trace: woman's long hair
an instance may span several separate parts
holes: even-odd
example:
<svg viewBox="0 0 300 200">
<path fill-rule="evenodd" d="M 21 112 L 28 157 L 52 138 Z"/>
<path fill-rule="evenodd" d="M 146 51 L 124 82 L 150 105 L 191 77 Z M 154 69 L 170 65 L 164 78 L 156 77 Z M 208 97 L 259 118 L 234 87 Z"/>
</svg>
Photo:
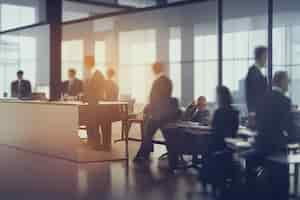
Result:
<svg viewBox="0 0 300 200">
<path fill-rule="evenodd" d="M 217 95 L 219 106 L 220 107 L 231 107 L 231 106 L 233 102 L 232 96 L 229 89 L 227 87 L 223 86 L 219 86 L 217 89 Z"/>
</svg>

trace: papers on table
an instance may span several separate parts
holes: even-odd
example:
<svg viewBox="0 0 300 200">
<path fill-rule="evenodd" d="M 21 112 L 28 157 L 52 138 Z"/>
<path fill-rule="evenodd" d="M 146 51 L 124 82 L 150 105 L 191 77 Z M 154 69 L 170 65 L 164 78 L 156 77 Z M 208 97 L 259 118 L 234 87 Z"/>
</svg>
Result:
<svg viewBox="0 0 300 200">
<path fill-rule="evenodd" d="M 250 128 L 245 128 L 247 127 L 240 126 L 238 131 L 238 135 L 242 136 L 251 137 L 255 137 L 257 134 L 258 133 L 254 131 L 249 129 Z"/>
<path fill-rule="evenodd" d="M 166 128 L 185 128 L 196 129 L 207 130 L 211 130 L 211 127 L 209 126 L 204 126 L 197 122 L 185 121 L 178 121 L 176 122 L 170 123 L 166 125 Z"/>
<path fill-rule="evenodd" d="M 228 145 L 235 148 L 236 149 L 249 148 L 253 145 L 248 141 L 242 140 L 243 139 L 233 138 L 226 138 L 225 141 Z"/>
</svg>

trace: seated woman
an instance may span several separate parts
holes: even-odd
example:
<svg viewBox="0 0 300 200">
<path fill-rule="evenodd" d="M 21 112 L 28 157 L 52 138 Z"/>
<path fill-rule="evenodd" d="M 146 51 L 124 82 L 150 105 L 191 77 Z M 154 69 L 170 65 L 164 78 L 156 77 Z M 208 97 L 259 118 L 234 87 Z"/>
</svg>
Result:
<svg viewBox="0 0 300 200">
<path fill-rule="evenodd" d="M 233 102 L 231 94 L 228 88 L 224 86 L 221 86 L 217 88 L 217 94 L 218 108 L 215 112 L 212 120 L 212 124 L 211 124 L 214 131 L 213 131 L 211 143 L 211 151 L 215 151 L 224 150 L 226 146 L 225 141 L 224 139 L 228 137 L 235 137 L 237 133 L 239 125 L 239 112 L 233 108 L 232 104 Z"/>
<path fill-rule="evenodd" d="M 204 158 L 203 165 L 200 172 L 200 178 L 203 184 L 210 183 L 214 186 L 218 185 L 221 186 L 221 191 L 223 191 L 226 178 L 233 177 L 233 169 L 232 160 L 233 160 L 231 151 L 226 151 L 226 147 L 225 138 L 231 137 L 235 137 L 237 133 L 239 125 L 239 112 L 233 108 L 232 103 L 232 97 L 228 88 L 223 86 L 219 86 L 217 90 L 218 109 L 215 111 L 212 122 L 212 134 L 210 138 L 210 142 L 208 154 Z"/>
</svg>

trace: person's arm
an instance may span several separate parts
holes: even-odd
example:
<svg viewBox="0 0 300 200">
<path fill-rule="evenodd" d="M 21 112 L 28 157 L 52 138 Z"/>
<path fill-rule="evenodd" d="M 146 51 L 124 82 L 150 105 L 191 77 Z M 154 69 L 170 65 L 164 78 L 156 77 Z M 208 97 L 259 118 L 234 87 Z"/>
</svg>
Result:
<svg viewBox="0 0 300 200">
<path fill-rule="evenodd" d="M 207 110 L 205 110 L 205 113 L 203 119 L 201 123 L 206 124 L 204 125 L 209 125 L 210 116 L 210 112 Z"/>
<path fill-rule="evenodd" d="M 79 80 L 79 92 L 78 90 L 79 94 L 79 95 L 83 93 L 83 81 Z"/>
<path fill-rule="evenodd" d="M 14 82 L 12 82 L 11 85 L 11 97 L 16 97 L 14 85 Z"/>
<path fill-rule="evenodd" d="M 234 130 L 233 130 L 234 132 L 233 135 L 234 133 L 233 137 L 236 137 L 237 135 L 237 134 L 239 127 L 239 120 L 240 122 L 239 116 L 239 112 L 236 112 L 235 116 L 234 114 L 234 119 L 233 126 Z"/>
<path fill-rule="evenodd" d="M 28 81 L 28 97 L 31 97 L 32 95 L 32 89 L 30 81 Z"/>
<path fill-rule="evenodd" d="M 252 70 L 253 71 L 249 71 L 246 81 L 246 96 L 247 104 L 249 112 L 254 112 L 256 111 L 257 101 L 258 98 L 261 98 L 260 89 L 262 87 L 264 87 L 264 85 L 260 85 L 264 83 L 262 83 L 261 76 L 259 73 L 259 72 Z"/>
<path fill-rule="evenodd" d="M 283 117 L 282 125 L 281 125 L 284 131 L 286 131 L 288 138 L 289 142 L 300 142 L 300 137 L 296 135 L 295 126 L 293 118 L 293 113 L 291 111 L 291 101 L 288 101 L 286 105 L 285 105 Z"/>
</svg>

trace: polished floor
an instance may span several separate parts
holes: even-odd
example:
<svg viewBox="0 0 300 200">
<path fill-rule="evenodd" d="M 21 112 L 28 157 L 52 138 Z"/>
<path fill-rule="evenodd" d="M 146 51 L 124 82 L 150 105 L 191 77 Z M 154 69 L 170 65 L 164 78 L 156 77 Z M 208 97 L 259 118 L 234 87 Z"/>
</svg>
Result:
<svg viewBox="0 0 300 200">
<path fill-rule="evenodd" d="M 149 166 L 136 166 L 132 163 L 120 162 L 111 162 L 88 164 L 76 164 L 66 161 L 49 158 L 8 148 L 0 145 L 0 199 L 7 200 L 65 200 L 69 199 L 114 200 L 124 199 L 133 200 L 179 200 L 192 199 L 208 200 L 212 197 L 199 193 L 201 190 L 201 185 L 197 180 L 194 171 L 180 172 L 174 175 L 169 174 L 166 170 L 164 162 L 157 162 L 157 157 L 164 151 L 163 147 L 157 147 L 153 160 Z M 138 147 L 138 143 L 134 142 L 130 142 L 131 159 Z"/>
</svg>

